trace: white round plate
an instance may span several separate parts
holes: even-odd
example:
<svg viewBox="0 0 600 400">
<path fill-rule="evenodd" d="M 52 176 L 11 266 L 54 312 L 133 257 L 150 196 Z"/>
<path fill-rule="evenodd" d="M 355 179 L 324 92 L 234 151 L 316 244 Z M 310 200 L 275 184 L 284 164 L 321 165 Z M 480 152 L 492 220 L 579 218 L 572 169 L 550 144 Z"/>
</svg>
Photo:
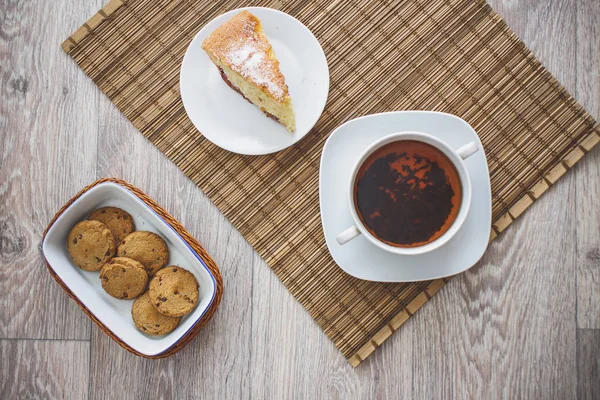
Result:
<svg viewBox="0 0 600 400">
<path fill-rule="evenodd" d="M 197 129 L 209 140 L 221 148 L 240 154 L 253 155 L 273 153 L 289 147 L 304 137 L 316 123 L 323 111 L 329 91 L 329 72 L 326 57 L 318 41 L 308 28 L 295 18 L 280 11 L 267 8 L 250 7 L 232 10 L 212 20 L 198 33 L 189 46 L 184 57 L 180 74 L 180 88 L 183 104 L 188 116 Z M 289 89 L 296 116 L 296 132 L 292 133 L 288 132 L 285 127 L 264 115 L 259 108 L 252 104 L 226 85 L 215 66 L 201 47 L 202 41 L 219 26 L 242 10 L 248 10 L 261 20 L 264 31 L 270 42 L 280 63 L 280 67 Z"/>
<path fill-rule="evenodd" d="M 325 144 L 321 159 L 319 188 L 321 217 L 327 246 L 335 262 L 348 274 L 364 280 L 388 282 L 404 282 L 430 280 L 457 274 L 470 268 L 482 257 L 488 244 L 491 226 L 491 190 L 487 162 L 480 140 L 472 127 L 463 120 L 453 115 L 426 111 L 406 111 L 370 115 L 349 121 L 337 128 L 330 136 Z M 388 252 L 374 245 L 361 235 L 343 246 L 336 241 L 336 235 L 354 224 L 349 209 L 347 191 L 351 173 L 355 162 L 370 144 L 392 133 L 403 131 L 416 131 L 430 134 L 444 141 L 456 149 L 472 141 L 476 142 L 480 150 L 464 161 L 472 183 L 472 204 L 463 225 L 451 240 L 441 247 L 428 253 L 419 255 L 399 255 Z"/>
</svg>

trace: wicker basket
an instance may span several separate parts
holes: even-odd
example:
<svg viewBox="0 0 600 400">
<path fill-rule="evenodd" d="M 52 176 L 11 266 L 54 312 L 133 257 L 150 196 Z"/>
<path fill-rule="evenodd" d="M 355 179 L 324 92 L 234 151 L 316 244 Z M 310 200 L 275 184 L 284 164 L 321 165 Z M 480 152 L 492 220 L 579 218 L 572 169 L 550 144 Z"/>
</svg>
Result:
<svg viewBox="0 0 600 400">
<path fill-rule="evenodd" d="M 83 194 L 92 188 L 104 182 L 112 182 L 120 185 L 127 189 L 147 205 L 163 219 L 166 223 L 172 227 L 204 262 L 215 279 L 216 286 L 214 299 L 204 314 L 180 339 L 167 349 L 156 355 L 148 356 L 137 351 L 124 342 L 97 318 L 67 286 L 56 273 L 51 265 L 45 260 L 50 274 L 65 291 L 79 306 L 104 332 L 121 346 L 130 352 L 142 357 L 154 359 L 167 357 L 176 353 L 192 340 L 199 331 L 214 315 L 220 303 L 223 292 L 223 281 L 219 270 L 214 261 L 203 248 L 176 219 L 138 188 L 122 180 L 115 178 L 102 178 L 85 187 L 65 204 L 55 215 L 45 230 L 43 236 L 44 240 L 48 231 L 62 213 L 76 200 Z"/>
</svg>

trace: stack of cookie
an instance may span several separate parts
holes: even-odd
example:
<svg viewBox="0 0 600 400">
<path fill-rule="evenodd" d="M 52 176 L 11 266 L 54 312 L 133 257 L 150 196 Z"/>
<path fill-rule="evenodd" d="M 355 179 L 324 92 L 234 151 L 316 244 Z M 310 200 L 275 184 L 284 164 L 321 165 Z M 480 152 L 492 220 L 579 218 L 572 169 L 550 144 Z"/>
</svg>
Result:
<svg viewBox="0 0 600 400">
<path fill-rule="evenodd" d="M 165 241 L 157 234 L 147 231 L 135 231 L 134 219 L 125 211 L 115 207 L 103 207 L 91 213 L 87 219 L 76 224 L 69 234 L 67 247 L 73 261 L 77 266 L 86 271 L 100 271 L 101 284 L 104 291 L 113 297 L 125 300 L 136 299 L 132 308 L 132 317 L 136 327 L 145 333 L 153 335 L 162 335 L 173 331 L 178 325 L 182 316 L 192 311 L 199 300 L 198 282 L 192 273 L 178 266 L 165 267 L 169 259 L 169 249 Z"/>
</svg>

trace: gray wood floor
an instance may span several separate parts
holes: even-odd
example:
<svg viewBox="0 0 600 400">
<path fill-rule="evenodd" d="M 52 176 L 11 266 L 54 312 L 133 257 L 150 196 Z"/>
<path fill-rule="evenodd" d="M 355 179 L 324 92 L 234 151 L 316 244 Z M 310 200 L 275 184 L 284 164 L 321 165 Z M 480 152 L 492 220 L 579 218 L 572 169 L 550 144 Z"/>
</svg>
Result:
<svg viewBox="0 0 600 400">
<path fill-rule="evenodd" d="M 251 398 L 255 399 L 314 398 L 475 398 L 600 399 L 600 148 L 596 148 L 491 246 L 480 264 L 453 280 L 359 368 L 353 369 L 238 233 L 203 194 L 175 166 L 137 132 L 59 47 L 60 42 L 101 7 L 104 0 L 0 0 L 0 399 L 37 397 L 70 398 Z M 102 176 L 122 177 L 143 189 L 182 222 L 213 256 L 224 274 L 226 294 L 214 320 L 183 350 L 173 357 L 154 362 L 128 354 L 98 329 L 59 288 L 46 271 L 39 251 L 41 233 L 57 209 L 83 186 Z M 591 114 L 600 118 L 600 0 L 491 0 L 491 4 L 560 81 Z"/>
</svg>

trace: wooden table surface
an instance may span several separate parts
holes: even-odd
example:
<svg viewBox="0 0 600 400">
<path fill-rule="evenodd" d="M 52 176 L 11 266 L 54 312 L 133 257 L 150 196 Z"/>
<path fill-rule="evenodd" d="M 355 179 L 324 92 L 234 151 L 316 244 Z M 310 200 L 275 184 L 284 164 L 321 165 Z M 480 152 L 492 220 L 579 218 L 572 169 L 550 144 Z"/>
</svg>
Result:
<svg viewBox="0 0 600 400">
<path fill-rule="evenodd" d="M 600 399 L 600 146 L 588 155 L 490 246 L 481 263 L 453 280 L 364 363 L 354 370 L 242 237 L 204 195 L 180 170 L 139 134 L 58 45 L 103 5 L 103 0 L 0 0 L 0 399 L 34 397 L 77 398 L 159 398 L 272 399 L 467 398 Z M 82 187 L 105 175 L 119 177 L 139 186 L 168 210 L 212 253 L 224 276 L 225 295 L 219 311 L 209 325 L 181 352 L 164 360 L 146 360 L 127 353 L 98 329 L 53 281 L 41 260 L 40 241 L 44 228 L 60 206 Z M 595 117 L 600 117 L 600 0 L 491 0 L 491 4 L 576 99 Z"/>
</svg>

